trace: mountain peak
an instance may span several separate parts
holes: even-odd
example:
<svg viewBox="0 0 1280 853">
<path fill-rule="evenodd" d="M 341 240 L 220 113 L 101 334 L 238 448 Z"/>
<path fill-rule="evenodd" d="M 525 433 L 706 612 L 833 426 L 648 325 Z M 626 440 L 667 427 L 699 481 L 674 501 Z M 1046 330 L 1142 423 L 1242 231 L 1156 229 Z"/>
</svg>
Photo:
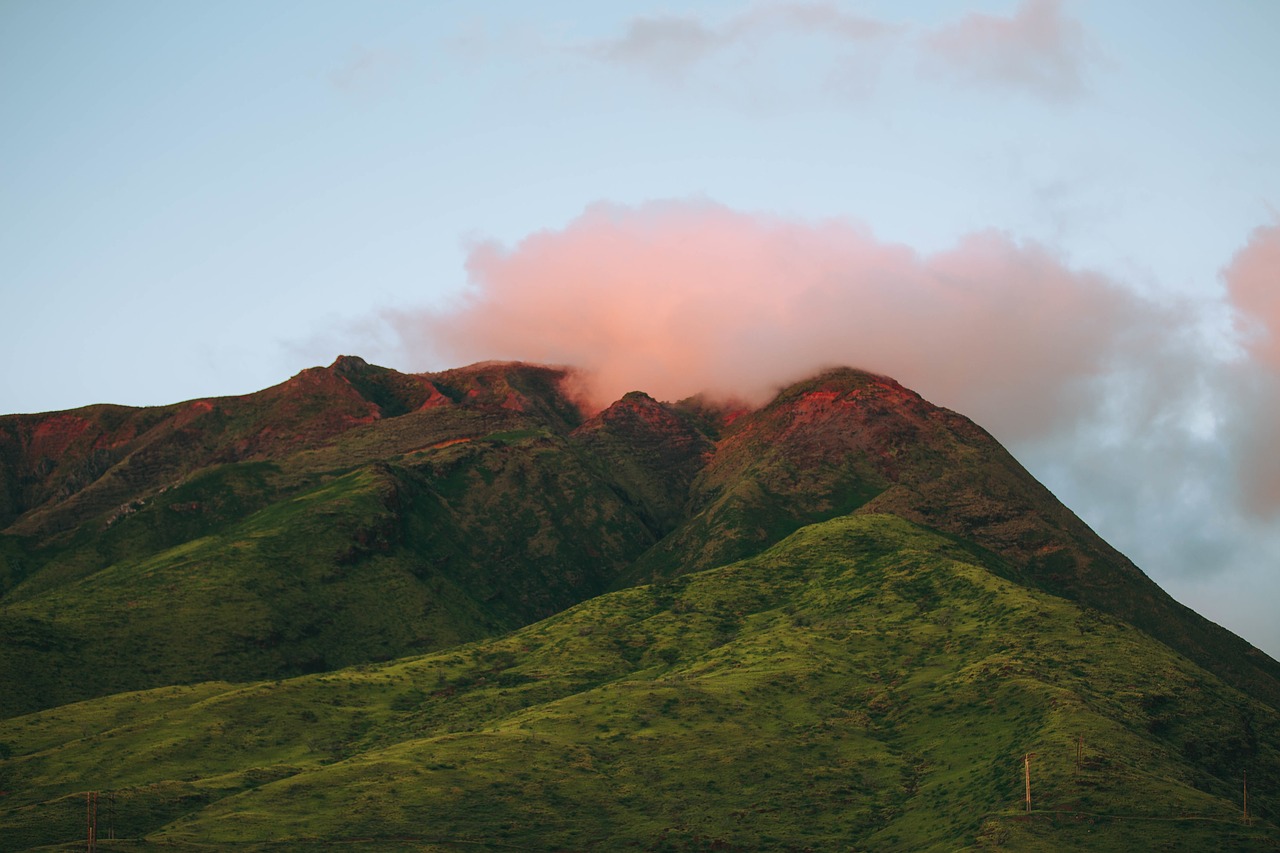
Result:
<svg viewBox="0 0 1280 853">
<path fill-rule="evenodd" d="M 340 355 L 329 367 L 318 369 L 325 373 L 342 380 L 366 401 L 376 407 L 379 417 L 395 417 L 428 406 L 440 405 L 447 402 L 436 386 L 422 376 L 401 373 L 392 369 L 370 364 L 360 356 Z"/>
<path fill-rule="evenodd" d="M 784 388 L 772 401 L 771 406 L 783 404 L 798 398 L 819 396 L 828 399 L 846 398 L 870 394 L 924 402 L 919 394 L 907 388 L 891 377 L 852 367 L 840 366 L 827 369 L 809 378 L 798 381 Z"/>
<path fill-rule="evenodd" d="M 533 364 L 516 361 L 484 361 L 463 367 L 417 375 L 431 383 L 454 403 L 464 403 L 483 409 L 498 409 L 544 416 L 557 431 L 570 431 L 582 422 L 581 408 L 571 393 L 569 380 L 573 373 L 571 368 Z"/>
<path fill-rule="evenodd" d="M 642 391 L 630 391 L 623 395 L 619 402 L 628 402 L 642 405 L 657 404 L 657 401 L 647 393 Z"/>
<path fill-rule="evenodd" d="M 335 360 L 327 369 L 335 374 L 344 376 L 349 374 L 362 372 L 370 368 L 370 364 L 362 358 L 358 356 L 344 355 L 339 355 Z"/>
<path fill-rule="evenodd" d="M 571 434 L 573 439 L 596 455 L 608 466 L 618 488 L 631 504 L 640 510 L 647 526 L 660 538 L 679 523 L 691 483 L 713 453 L 715 444 L 696 424 L 693 417 L 642 392 L 633 391 L 587 420 Z"/>
</svg>

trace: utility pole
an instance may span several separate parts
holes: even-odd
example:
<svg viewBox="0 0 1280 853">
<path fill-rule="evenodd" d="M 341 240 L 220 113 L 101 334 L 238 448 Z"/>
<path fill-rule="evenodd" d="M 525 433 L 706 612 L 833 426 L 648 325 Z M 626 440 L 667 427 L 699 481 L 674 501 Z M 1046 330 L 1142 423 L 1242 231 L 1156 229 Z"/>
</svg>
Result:
<svg viewBox="0 0 1280 853">
<path fill-rule="evenodd" d="M 96 843 L 97 823 L 97 791 L 86 791 L 86 798 L 87 844 L 86 849 L 87 853 L 94 853 L 97 849 Z"/>
<path fill-rule="evenodd" d="M 1026 810 L 1027 814 L 1031 814 L 1032 802 L 1031 797 L 1030 774 L 1029 768 L 1031 759 L 1037 756 L 1035 753 L 1026 753 L 1024 756 L 1024 764 L 1026 799 Z"/>
</svg>

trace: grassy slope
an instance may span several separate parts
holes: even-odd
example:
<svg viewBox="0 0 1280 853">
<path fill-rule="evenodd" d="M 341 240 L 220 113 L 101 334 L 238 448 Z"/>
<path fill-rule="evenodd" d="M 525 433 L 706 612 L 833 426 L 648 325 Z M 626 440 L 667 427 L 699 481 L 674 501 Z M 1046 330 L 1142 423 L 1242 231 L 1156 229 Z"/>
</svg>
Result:
<svg viewBox="0 0 1280 853">
<path fill-rule="evenodd" d="M 378 849 L 456 849 L 463 840 L 473 849 L 712 849 L 839 849 L 918 850 L 1007 845 L 1014 849 L 1273 849 L 1280 837 L 1270 822 L 1241 825 L 1236 797 L 1241 771 L 1249 771 L 1254 812 L 1275 815 L 1280 777 L 1280 720 L 1273 709 L 1246 697 L 1124 623 L 996 577 L 976 553 L 893 516 L 857 516 L 806 527 L 764 554 L 741 563 L 600 597 L 507 636 L 421 657 L 280 681 L 244 685 L 208 684 L 119 695 L 0 722 L 0 743 L 12 757 L 1 766 L 0 832 L 13 850 L 83 838 L 84 790 L 112 791 L 115 834 L 181 850 L 282 843 L 293 849 L 377 840 Z M 1021 817 L 1022 754 L 1031 751 L 1036 813 Z M 1076 736 L 1085 738 L 1084 766 L 1074 768 Z"/>
<path fill-rule="evenodd" d="M 297 674 L 449 646 L 524 625 L 602 591 L 615 572 L 652 544 L 652 534 L 579 459 L 563 438 L 529 429 L 483 434 L 458 444 L 437 441 L 383 462 L 325 470 L 326 465 L 358 462 L 423 442 L 409 414 L 396 430 L 357 430 L 332 447 L 309 451 L 276 464 L 243 463 L 212 469 L 152 498 L 99 533 L 86 525 L 75 537 L 43 553 L 41 569 L 9 592 L 0 611 L 0 672 L 8 688 L 0 698 L 0 713 L 14 713 L 123 690 L 220 678 L 239 679 Z M 452 418 L 450 424 L 486 428 L 487 420 Z"/>
</svg>

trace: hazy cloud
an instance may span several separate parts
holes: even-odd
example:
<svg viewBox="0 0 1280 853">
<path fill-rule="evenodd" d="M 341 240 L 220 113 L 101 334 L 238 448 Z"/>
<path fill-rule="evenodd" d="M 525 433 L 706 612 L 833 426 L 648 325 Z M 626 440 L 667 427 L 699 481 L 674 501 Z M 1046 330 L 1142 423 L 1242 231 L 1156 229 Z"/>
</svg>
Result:
<svg viewBox="0 0 1280 853">
<path fill-rule="evenodd" d="M 643 67 L 660 75 L 673 75 L 682 73 L 712 52 L 722 47 L 729 41 L 724 34 L 714 31 L 694 17 L 643 17 L 632 20 L 624 36 L 618 39 L 600 42 L 593 46 L 592 52 L 604 59 Z"/>
<path fill-rule="evenodd" d="M 1025 0 L 1009 18 L 974 12 L 936 32 L 925 41 L 925 64 L 945 71 L 959 80 L 1019 89 L 1053 100 L 1068 101 L 1083 94 L 1085 69 L 1093 50 L 1087 33 L 1080 23 L 1063 15 L 1061 0 Z"/>
<path fill-rule="evenodd" d="M 720 22 L 693 15 L 642 16 L 631 19 L 620 36 L 590 43 L 581 49 L 588 55 L 609 63 L 634 68 L 670 81 L 685 80 L 697 68 L 729 54 L 737 58 L 734 68 L 786 76 L 793 68 L 768 64 L 754 48 L 767 40 L 804 39 L 804 61 L 817 60 L 828 65 L 824 88 L 864 94 L 894 51 L 918 61 L 920 66 L 957 82 L 1016 89 L 1053 101 L 1070 101 L 1084 92 L 1087 67 L 1097 54 L 1090 35 L 1079 22 L 1063 13 L 1061 0 L 1024 0 L 1008 18 L 976 12 L 914 39 L 896 38 L 912 30 L 910 25 L 855 14 L 834 3 L 778 3 L 751 7 Z M 853 85 L 835 85 L 853 73 Z M 835 50 L 825 53 L 818 40 Z"/>
<path fill-rule="evenodd" d="M 684 76 L 692 67 L 715 56 L 764 38 L 799 34 L 811 37 L 824 37 L 847 43 L 866 43 L 899 31 L 898 26 L 847 12 L 830 3 L 784 3 L 753 7 L 716 25 L 697 17 L 684 15 L 644 16 L 632 19 L 621 37 L 597 41 L 585 47 L 586 53 L 606 61 L 639 68 L 660 77 L 677 78 Z"/>
<path fill-rule="evenodd" d="M 770 34 L 788 30 L 812 36 L 823 37 L 854 44 L 863 43 L 900 33 L 904 30 L 903 26 L 848 12 L 831 3 L 781 3 L 754 7 L 731 20 L 726 29 L 734 40 L 762 33 Z"/>
</svg>

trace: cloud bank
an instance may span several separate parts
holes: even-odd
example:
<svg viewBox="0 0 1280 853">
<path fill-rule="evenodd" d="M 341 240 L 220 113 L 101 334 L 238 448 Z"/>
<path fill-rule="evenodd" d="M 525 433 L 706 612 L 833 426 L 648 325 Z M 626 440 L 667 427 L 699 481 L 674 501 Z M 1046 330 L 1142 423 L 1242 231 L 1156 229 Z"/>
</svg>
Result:
<svg viewBox="0 0 1280 853">
<path fill-rule="evenodd" d="M 634 208 L 597 204 L 561 230 L 536 233 L 510 249 L 489 243 L 474 247 L 467 265 L 473 287 L 457 311 L 401 319 L 406 339 L 429 341 L 435 358 L 449 361 L 506 358 L 572 364 L 589 371 L 591 400 L 601 406 L 638 387 L 666 400 L 704 392 L 762 402 L 780 386 L 837 362 L 890 374 L 938 401 L 966 407 L 968 414 L 1001 426 L 1007 438 L 1037 434 L 1078 406 L 1089 383 L 1135 347 L 1147 347 L 1169 319 L 1163 311 L 1096 274 L 1070 269 L 1047 248 L 992 231 L 968 235 L 951 250 L 928 256 L 875 238 L 863 225 L 841 219 L 811 224 L 739 212 L 705 201 L 653 203 Z"/>
</svg>

